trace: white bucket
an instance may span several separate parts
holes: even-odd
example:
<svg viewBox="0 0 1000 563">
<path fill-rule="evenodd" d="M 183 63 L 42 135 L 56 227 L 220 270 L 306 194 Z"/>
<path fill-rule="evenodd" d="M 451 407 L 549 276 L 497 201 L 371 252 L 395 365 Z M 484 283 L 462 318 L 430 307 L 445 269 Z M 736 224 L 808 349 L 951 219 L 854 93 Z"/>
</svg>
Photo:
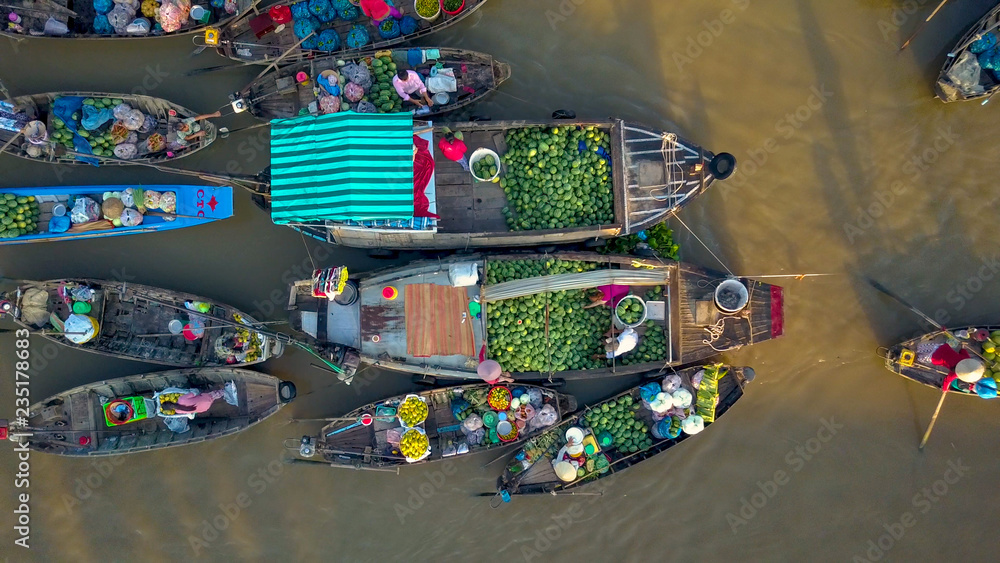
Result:
<svg viewBox="0 0 1000 563">
<path fill-rule="evenodd" d="M 500 157 L 497 153 L 490 149 L 484 147 L 475 150 L 471 155 L 469 159 L 469 164 L 470 172 L 476 180 L 483 182 L 491 182 L 499 176 L 501 167 Z M 497 165 L 497 173 L 491 177 L 487 178 L 480 178 L 472 172 L 474 164 L 487 156 L 492 156 Z"/>
<path fill-rule="evenodd" d="M 714 295 L 714 301 L 717 307 L 722 311 L 728 313 L 737 313 L 746 307 L 749 299 L 749 294 L 747 289 L 743 283 L 733 277 L 722 282 L 716 289 Z M 724 304 L 720 302 L 720 296 L 725 292 L 735 292 L 738 296 L 735 305 L 728 303 Z"/>
</svg>

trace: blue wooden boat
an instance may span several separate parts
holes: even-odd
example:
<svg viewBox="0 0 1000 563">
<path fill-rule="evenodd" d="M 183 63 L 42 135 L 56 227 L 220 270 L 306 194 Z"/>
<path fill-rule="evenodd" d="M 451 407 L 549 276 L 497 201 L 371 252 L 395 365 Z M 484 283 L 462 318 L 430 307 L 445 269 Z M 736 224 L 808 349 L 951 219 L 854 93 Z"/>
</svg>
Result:
<svg viewBox="0 0 1000 563">
<path fill-rule="evenodd" d="M 43 187 L 25 188 L 2 188 L 0 193 L 13 194 L 18 197 L 34 197 L 39 207 L 38 232 L 34 234 L 23 234 L 14 238 L 0 238 L 0 245 L 86 239 L 163 231 L 205 224 L 231 217 L 233 213 L 233 188 L 229 186 L 183 185 L 101 185 L 96 186 Z M 91 197 L 100 205 L 104 192 L 121 192 L 131 187 L 141 187 L 144 191 L 172 192 L 176 193 L 176 210 L 172 213 L 160 212 L 155 210 L 146 213 L 140 225 L 129 227 L 123 226 L 98 230 L 89 230 L 54 233 L 48 231 L 49 222 L 53 216 L 53 208 L 61 203 L 70 212 L 72 199 L 83 196 Z"/>
</svg>

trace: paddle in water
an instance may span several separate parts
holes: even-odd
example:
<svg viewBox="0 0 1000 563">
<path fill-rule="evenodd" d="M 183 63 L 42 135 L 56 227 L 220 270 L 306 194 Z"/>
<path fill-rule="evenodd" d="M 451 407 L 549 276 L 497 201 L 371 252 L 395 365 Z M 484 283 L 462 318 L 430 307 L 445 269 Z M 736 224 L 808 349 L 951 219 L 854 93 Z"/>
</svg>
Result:
<svg viewBox="0 0 1000 563">
<path fill-rule="evenodd" d="M 958 340 L 953 334 L 944 327 L 935 321 L 929 316 L 907 302 L 874 280 L 868 279 L 868 283 L 874 288 L 915 313 L 920 316 L 929 323 L 943 332 L 951 338 Z M 930 422 L 918 447 L 919 451 L 923 449 L 929 438 L 949 390 L 944 389 Z M 973 350 L 974 353 L 979 354 Z"/>
</svg>

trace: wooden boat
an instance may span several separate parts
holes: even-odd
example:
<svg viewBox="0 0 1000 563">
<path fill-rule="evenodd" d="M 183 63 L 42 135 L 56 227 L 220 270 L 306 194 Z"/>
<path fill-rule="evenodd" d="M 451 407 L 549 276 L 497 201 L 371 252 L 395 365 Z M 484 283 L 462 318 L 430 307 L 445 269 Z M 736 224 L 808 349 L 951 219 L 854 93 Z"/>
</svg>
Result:
<svg viewBox="0 0 1000 563">
<path fill-rule="evenodd" d="M 634 374 L 667 367 L 691 364 L 723 352 L 778 337 L 783 333 L 783 288 L 748 279 L 726 281 L 728 275 L 682 263 L 585 252 L 453 256 L 435 261 L 426 261 L 351 278 L 344 291 L 333 300 L 314 297 L 312 279 L 292 283 L 289 300 L 291 327 L 315 340 L 317 349 L 332 345 L 357 349 L 361 359 L 384 368 L 434 377 L 478 380 L 477 365 L 485 358 L 495 359 L 518 380 L 586 379 Z M 631 293 L 640 297 L 655 293 L 646 306 L 648 322 L 638 325 L 639 344 L 631 353 L 605 362 L 592 356 L 605 353 L 602 335 L 615 321 L 615 311 L 607 307 L 581 309 L 589 301 L 582 291 L 568 295 L 562 303 L 552 299 L 553 292 L 590 289 L 609 284 L 628 285 Z M 717 287 L 724 282 L 744 288 L 745 305 L 736 312 L 725 312 L 715 301 Z M 479 280 L 475 285 L 452 288 L 453 273 L 474 268 Z M 494 283 L 498 274 L 512 269 L 529 271 L 528 279 Z M 516 325 L 522 334 L 513 336 L 505 327 Z M 527 368 L 522 364 L 529 351 L 534 357 Z M 533 301 L 504 301 L 525 295 Z M 510 315 L 511 303 L 518 308 L 517 315 Z M 557 275 L 543 275 L 548 272 L 571 271 Z M 650 349 L 642 352 L 645 340 Z"/>
<path fill-rule="evenodd" d="M 223 368 L 173 370 L 126 377 L 84 385 L 55 395 L 30 407 L 27 429 L 12 428 L 11 440 L 18 440 L 17 434 L 22 430 L 32 433 L 27 443 L 32 450 L 59 455 L 76 456 L 104 456 L 125 454 L 197 443 L 243 431 L 272 415 L 294 398 L 296 393 L 294 384 L 269 375 L 243 369 Z M 215 401 L 207 411 L 187 420 L 188 431 L 178 433 L 169 429 L 153 395 L 170 388 L 195 389 L 204 392 L 221 388 L 229 382 L 235 383 L 236 406 L 221 399 Z M 107 422 L 106 408 L 117 399 L 138 407 L 132 421 L 118 425 Z"/>
<path fill-rule="evenodd" d="M 176 194 L 176 208 L 174 213 L 152 214 L 144 215 L 143 222 L 136 226 L 123 226 L 93 231 L 84 230 L 57 233 L 48 231 L 49 222 L 53 217 L 53 209 L 60 204 L 68 212 L 72 207 L 70 200 L 79 197 L 89 197 L 99 204 L 103 201 L 103 194 L 109 192 L 121 192 L 131 187 L 126 185 L 108 185 L 104 186 L 79 186 L 0 189 L 0 193 L 13 194 L 18 197 L 34 197 L 38 203 L 40 212 L 38 219 L 39 232 L 11 238 L 0 238 L 0 245 L 78 240 L 114 236 L 164 231 L 210 223 L 231 217 L 233 213 L 233 188 L 229 186 L 183 185 L 142 185 L 143 189 L 161 193 L 172 192 Z"/>
<path fill-rule="evenodd" d="M 429 22 L 416 15 L 413 0 L 406 0 L 393 3 L 401 13 L 416 20 L 418 28 L 415 32 L 390 39 L 382 39 L 370 19 L 359 12 L 359 17 L 349 21 L 339 17 L 328 24 L 323 25 L 323 29 L 333 29 L 340 38 L 339 48 L 333 51 L 303 48 L 300 38 L 295 36 L 293 22 L 283 26 L 274 23 L 269 13 L 265 12 L 253 17 L 242 18 L 233 22 L 222 30 L 217 48 L 221 55 L 241 62 L 266 64 L 279 61 L 283 64 L 301 62 L 311 58 L 325 55 L 384 49 L 424 38 L 430 34 L 449 27 L 464 19 L 484 4 L 487 0 L 466 0 L 464 9 L 456 15 L 448 15 L 442 11 L 436 20 Z M 366 29 L 371 39 L 369 43 L 358 49 L 350 49 L 347 42 L 348 34 L 356 25 Z"/>
<path fill-rule="evenodd" d="M 966 101 L 992 97 L 1000 88 L 1000 75 L 995 71 L 982 68 L 978 85 L 974 87 L 957 84 L 950 76 L 963 57 L 976 59 L 977 55 L 971 52 L 970 48 L 975 41 L 981 37 L 990 34 L 997 36 L 997 32 L 1000 27 L 1000 2 L 965 33 L 946 59 L 935 86 L 936 96 L 944 102 Z"/>
<path fill-rule="evenodd" d="M 944 331 L 934 331 L 897 344 L 890 348 L 879 348 L 878 353 L 885 361 L 886 368 L 894 373 L 937 390 L 941 391 L 948 372 L 944 366 L 933 365 L 930 357 L 937 348 L 951 340 Z M 990 358 L 992 363 L 987 362 L 985 377 L 990 378 L 1000 375 L 1000 361 L 995 361 L 995 352 L 989 352 L 984 348 L 984 344 L 992 348 L 994 340 L 1000 340 L 1000 326 L 987 326 L 976 328 L 953 329 L 948 332 L 960 338 L 961 347 L 970 351 L 973 358 L 981 357 Z M 949 392 L 966 395 L 977 396 L 975 386 L 959 381 L 949 387 Z M 989 341 L 979 340 L 972 333 L 981 330 L 980 337 L 984 338 L 988 335 L 996 334 L 996 338 L 989 336 Z"/>
<path fill-rule="evenodd" d="M 316 80 L 324 71 L 336 71 L 347 63 L 369 64 L 378 54 L 383 58 L 390 57 L 393 65 L 414 70 L 426 77 L 438 62 L 454 72 L 457 83 L 457 91 L 452 93 L 442 92 L 448 99 L 448 103 L 436 104 L 427 112 L 418 111 L 417 115 L 422 118 L 444 114 L 467 106 L 481 100 L 496 89 L 511 76 L 510 65 L 494 59 L 488 54 L 458 49 L 439 48 L 433 50 L 440 54 L 438 58 L 412 65 L 408 63 L 408 49 L 395 49 L 380 52 L 374 51 L 343 56 L 339 55 L 320 57 L 305 62 L 279 67 L 256 80 L 239 92 L 238 96 L 246 101 L 250 111 L 254 116 L 267 121 L 295 117 L 303 110 L 314 114 L 319 111 Z M 306 84 L 299 83 L 296 77 L 301 71 L 310 76 Z M 404 104 L 399 111 L 407 111 L 417 109 L 411 104 Z M 389 73 L 394 73 L 395 67 L 390 67 Z"/>
<path fill-rule="evenodd" d="M 674 437 L 654 435 L 656 423 L 648 403 L 644 403 L 639 386 L 591 406 L 529 442 L 511 458 L 498 481 L 498 491 L 495 497 L 509 501 L 511 495 L 542 494 L 556 494 L 583 486 L 608 476 L 620 473 L 626 469 L 662 453 L 695 435 L 683 431 Z M 726 413 L 744 394 L 744 388 L 755 376 L 753 369 L 748 367 L 696 366 L 677 372 L 683 387 L 692 392 L 696 413 L 703 394 L 692 386 L 692 377 L 711 368 L 725 369 L 725 374 L 717 381 L 718 391 L 714 411 L 714 421 Z M 570 428 L 581 429 L 585 444 L 593 436 L 595 453 L 589 455 L 585 453 L 580 459 L 586 461 L 571 480 L 563 480 L 557 475 L 553 461 L 560 461 L 567 442 L 566 435 Z M 630 434 L 632 441 L 615 439 L 607 447 L 599 444 L 601 416 L 611 419 L 623 418 L 628 421 L 639 421 L 639 427 Z M 643 384 L 664 380 L 664 373 L 656 373 Z M 704 428 L 715 424 L 704 418 Z M 616 411 L 617 405 L 624 405 L 624 410 Z M 704 404 L 709 405 L 710 401 L 706 399 Z"/>
<path fill-rule="evenodd" d="M 27 141 L 17 127 L 6 129 L 0 126 L 0 146 L 4 147 L 2 152 L 30 160 L 67 165 L 91 164 L 74 149 L 67 148 L 68 141 L 57 141 L 53 135 L 60 130 L 53 106 L 58 98 L 100 99 L 113 101 L 120 100 L 131 107 L 155 119 L 155 125 L 138 136 L 139 153 L 132 159 L 100 158 L 100 165 L 116 165 L 161 163 L 188 156 L 208 146 L 216 139 L 217 130 L 214 124 L 206 119 L 198 122 L 205 135 L 192 141 L 185 148 L 148 151 L 145 141 L 154 133 L 159 134 L 169 141 L 181 119 L 199 117 L 196 112 L 163 99 L 142 95 L 83 92 L 54 92 L 50 93 L 14 97 L 10 102 L 17 111 L 25 112 L 28 120 L 44 123 L 48 138 L 43 144 L 34 144 Z M 106 132 L 116 120 L 111 119 L 97 129 L 98 133 Z M 88 132 L 88 138 L 80 139 L 86 143 L 94 140 L 94 132 Z M 89 159 L 95 164 L 98 159 Z"/>
<path fill-rule="evenodd" d="M 15 40 L 30 38 L 89 40 L 132 39 L 171 37 L 200 33 L 211 27 L 225 26 L 251 8 L 252 0 L 235 0 L 237 10 L 232 14 L 228 14 L 224 9 L 212 7 L 208 2 L 200 3 L 201 7 L 209 12 L 209 19 L 205 23 L 187 18 L 178 30 L 170 32 L 153 29 L 142 33 L 137 27 L 133 33 L 118 33 L 113 29 L 108 33 L 98 33 L 95 29 L 94 25 L 97 14 L 91 2 L 73 2 L 69 0 L 13 0 L 6 5 L 7 11 L 17 13 L 21 18 L 21 31 L 5 25 L 0 30 L 0 34 Z M 50 18 L 67 27 L 67 32 L 59 34 L 45 28 Z M 143 17 L 143 13 L 137 13 L 136 18 Z"/>
<path fill-rule="evenodd" d="M 251 365 L 281 355 L 285 343 L 272 333 L 262 332 L 260 324 L 249 315 L 233 307 L 190 294 L 126 282 L 74 278 L 37 282 L 20 282 L 13 294 L 0 295 L 0 313 L 10 314 L 14 321 L 31 332 L 57 343 L 95 353 L 121 358 L 180 367 L 218 367 Z M 84 306 L 73 308 L 76 302 L 84 302 Z"/>
<path fill-rule="evenodd" d="M 344 193 L 358 192 L 357 200 L 371 201 L 357 184 L 330 182 L 317 188 L 300 179 L 302 155 L 287 163 L 275 157 L 275 142 L 281 143 L 279 134 L 272 138 L 271 197 L 273 222 L 283 224 L 330 243 L 379 251 L 419 249 L 438 250 L 492 247 L 503 248 L 573 243 L 624 236 L 649 228 L 672 216 L 718 180 L 728 178 L 735 169 L 735 158 L 726 153 L 715 155 L 671 133 L 654 130 L 620 120 L 580 121 L 553 120 L 548 122 L 511 121 L 448 123 L 449 130 L 463 132 L 469 156 L 479 149 L 490 149 L 503 159 L 507 150 L 506 135 L 524 128 L 543 127 L 550 131 L 584 131 L 607 134 L 610 146 L 608 179 L 599 188 L 579 188 L 580 199 L 605 198 L 609 219 L 575 227 L 584 220 L 545 224 L 547 228 L 511 226 L 519 217 L 505 190 L 508 175 L 521 173 L 502 164 L 499 183 L 476 181 L 472 174 L 437 150 L 446 128 L 442 125 L 429 130 L 415 123 L 417 137 L 427 142 L 434 161 L 433 175 L 424 191 L 430 214 L 440 218 L 414 217 L 414 206 L 400 185 L 399 200 L 389 212 L 408 216 L 370 220 L 355 220 L 354 209 L 313 202 L 344 201 Z M 340 164 L 324 164 L 317 148 L 317 173 L 335 178 L 354 172 Z M 307 117 L 283 126 L 282 132 L 309 126 Z M 546 198 L 536 198 L 518 205 L 546 205 Z M 379 163 L 392 162 L 390 154 Z M 388 198 L 379 202 L 390 206 Z"/>
<path fill-rule="evenodd" d="M 286 440 L 286 448 L 298 450 L 306 461 L 318 453 L 329 466 L 371 470 L 396 471 L 400 467 L 432 462 L 501 448 L 521 443 L 557 423 L 577 408 L 576 399 L 544 387 L 532 385 L 520 385 L 504 386 L 515 395 L 533 393 L 539 396 L 537 406 L 532 407 L 532 415 L 547 405 L 553 406 L 548 411 L 556 416 L 553 422 L 535 427 L 529 423 L 507 442 L 492 438 L 485 427 L 482 435 L 470 443 L 469 436 L 462 429 L 462 423 L 471 413 L 481 418 L 488 412 L 498 414 L 485 400 L 492 385 L 481 383 L 428 390 L 415 395 L 400 395 L 366 405 L 325 426 L 317 437 L 306 436 L 301 440 Z M 396 414 L 400 406 L 409 397 L 419 397 L 428 406 L 427 419 L 418 425 L 430 441 L 430 453 L 424 458 L 409 462 L 398 447 L 398 438 L 405 430 Z M 453 408 L 463 402 L 469 405 L 461 419 L 456 418 Z M 360 423 L 367 414 L 372 422 L 367 426 Z"/>
</svg>

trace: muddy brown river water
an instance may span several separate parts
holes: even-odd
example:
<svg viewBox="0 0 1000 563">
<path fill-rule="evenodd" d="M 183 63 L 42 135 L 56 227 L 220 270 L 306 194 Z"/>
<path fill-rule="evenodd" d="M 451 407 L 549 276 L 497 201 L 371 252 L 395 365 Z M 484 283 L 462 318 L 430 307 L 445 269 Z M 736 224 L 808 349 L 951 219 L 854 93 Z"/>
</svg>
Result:
<svg viewBox="0 0 1000 563">
<path fill-rule="evenodd" d="M 832 274 L 800 280 L 786 279 L 786 336 L 727 355 L 727 361 L 756 368 L 757 376 L 739 405 L 699 438 L 588 488 L 588 496 L 519 498 L 495 511 L 479 493 L 491 491 L 501 468 L 490 454 L 403 470 L 400 475 L 282 465 L 282 439 L 299 437 L 313 426 L 287 424 L 288 417 L 333 417 L 374 399 L 413 389 L 408 377 L 371 370 L 353 387 L 338 386 L 303 353 L 291 352 L 258 368 L 297 383 L 300 397 L 279 415 L 235 437 L 174 449 L 97 461 L 32 454 L 30 461 L 30 550 L 15 545 L 17 457 L 9 445 L 0 449 L 0 557 L 12 561 L 522 561 L 935 561 L 996 561 L 993 533 L 1000 516 L 996 487 L 1000 403 L 949 396 L 926 450 L 916 450 L 939 394 L 887 372 L 873 351 L 920 331 L 920 318 L 874 292 L 863 278 L 876 278 L 948 326 L 971 326 L 1000 318 L 1000 239 L 997 234 L 1000 103 L 945 105 L 933 98 L 932 84 L 945 55 L 968 26 L 995 4 L 987 0 L 951 0 L 902 54 L 898 48 L 937 4 L 937 0 L 701 0 L 493 0 L 466 22 L 425 42 L 486 51 L 513 64 L 513 79 L 473 112 L 495 118 L 546 118 L 553 109 L 570 108 L 583 117 L 617 116 L 673 129 L 714 151 L 732 151 L 740 161 L 739 173 L 686 208 L 681 217 L 711 253 L 675 220 L 683 260 L 719 269 L 712 252 L 738 275 Z M 286 282 L 311 268 L 306 246 L 318 263 L 364 270 L 383 265 L 359 251 L 319 245 L 273 223 L 240 192 L 234 219 L 180 232 L 85 242 L 0 248 L 0 276 L 16 278 L 92 277 L 128 280 L 214 297 L 270 319 L 282 319 Z M 253 67 L 186 78 L 185 71 L 223 62 L 210 52 L 192 58 L 188 38 L 117 43 L 0 40 L 0 76 L 14 95 L 57 90 L 145 91 L 205 113 L 214 110 L 258 72 Z M 33 401 L 85 383 L 159 368 L 48 346 L 33 338 L 36 357 L 30 386 Z M 183 181 L 144 168 L 63 170 L 6 156 L 0 158 L 1 186 Z M 181 163 L 191 168 L 256 172 L 268 163 L 266 132 L 237 133 Z M 13 416 L 13 334 L 0 334 L 0 416 Z M 634 385 L 634 380 L 603 380 L 568 386 L 585 403 Z M 233 129 L 253 123 L 244 114 L 221 122 Z"/>
</svg>

